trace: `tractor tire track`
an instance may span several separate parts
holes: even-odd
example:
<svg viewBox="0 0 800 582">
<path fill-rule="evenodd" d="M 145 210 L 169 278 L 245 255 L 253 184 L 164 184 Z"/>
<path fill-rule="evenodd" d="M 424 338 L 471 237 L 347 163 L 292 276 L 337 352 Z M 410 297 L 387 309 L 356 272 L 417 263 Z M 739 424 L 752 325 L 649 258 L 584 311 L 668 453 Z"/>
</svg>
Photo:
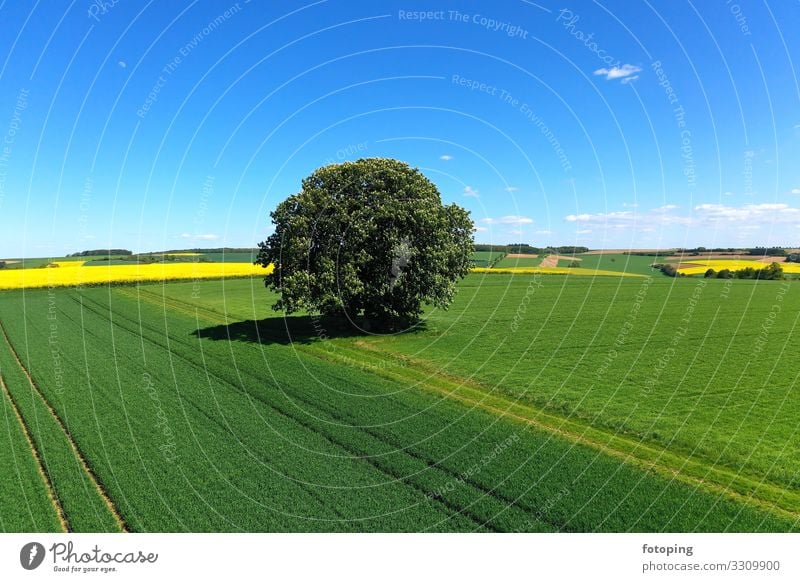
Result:
<svg viewBox="0 0 800 582">
<path fill-rule="evenodd" d="M 37 471 L 44 483 L 46 491 L 56 513 L 62 532 L 67 533 L 71 532 L 72 530 L 65 512 L 48 473 L 46 470 L 39 451 L 32 438 L 29 428 L 7 386 L 1 373 L 0 375 L 0 388 L 9 402 L 14 413 L 17 419 L 37 466 Z"/>
<path fill-rule="evenodd" d="M 437 393 L 449 399 L 499 415 L 578 444 L 590 447 L 638 468 L 655 471 L 668 478 L 675 479 L 758 509 L 795 521 L 800 518 L 800 494 L 776 484 L 735 472 L 723 466 L 706 465 L 679 452 L 664 449 L 655 445 L 589 425 L 579 420 L 568 419 L 526 403 L 521 404 L 511 399 L 493 394 L 491 388 L 469 379 L 453 377 L 434 368 L 428 362 L 387 351 L 367 342 L 355 342 L 352 349 L 353 353 L 364 355 L 371 352 L 373 356 L 387 357 L 405 360 L 409 365 L 393 368 L 376 367 L 371 373 L 391 380 L 408 382 L 422 390 Z M 354 356 L 346 354 L 337 355 L 325 350 L 314 349 L 314 344 L 298 345 L 297 349 L 323 360 L 352 362 Z M 147 292 L 152 298 L 145 298 L 163 307 L 167 305 L 185 313 L 194 308 L 190 303 L 173 298 L 167 298 Z M 199 308 L 198 313 L 208 313 L 213 323 L 227 322 L 228 318 L 216 311 Z"/>
<path fill-rule="evenodd" d="M 501 531 L 482 517 L 465 511 L 464 507 L 453 504 L 445 499 L 429 496 L 430 492 L 423 486 L 408 480 L 406 476 L 398 473 L 377 458 L 326 432 L 320 432 L 316 426 L 281 409 L 276 407 L 275 403 L 257 392 L 254 394 L 250 389 L 239 385 L 200 365 L 182 353 L 176 352 L 173 347 L 170 351 L 188 365 L 206 374 L 237 392 L 242 393 L 260 402 L 268 408 L 306 428 L 320 435 L 333 444 L 343 449 L 353 456 L 361 458 L 391 479 L 405 483 L 432 500 L 447 506 L 449 510 L 468 517 L 482 527 L 495 531 Z M 523 506 L 518 500 L 491 489 L 471 478 L 464 479 L 458 472 L 447 468 L 419 453 L 411 450 L 385 435 L 373 430 L 361 428 L 361 432 L 381 444 L 395 450 L 401 450 L 404 454 L 422 464 L 426 469 L 440 472 L 448 481 L 463 482 L 479 492 L 486 498 L 501 502 L 507 507 L 515 507 L 526 514 L 526 518 L 530 521 L 530 514 L 536 515 L 535 521 L 564 532 L 564 524 L 540 515 L 537 508 Z M 340 411 L 322 403 L 304 398 L 299 394 L 293 394 L 293 398 L 310 408 L 324 412 L 338 423 L 349 425 L 352 419 L 342 415 Z M 115 313 L 115 323 L 130 333 L 140 334 L 140 330 L 134 330 L 118 324 L 120 318 L 159 337 L 163 337 L 163 330 L 159 330 L 127 317 L 119 313 Z M 257 385 L 264 380 L 243 369 L 238 367 L 237 374 L 246 378 Z M 195 344 L 176 338 L 171 338 L 170 343 L 181 345 L 189 350 L 193 350 Z M 152 337 L 144 336 L 147 342 L 165 351 L 169 348 Z M 91 310 L 96 314 L 107 319 L 104 314 L 108 307 L 91 300 L 89 301 L 102 311 Z M 221 316 L 214 312 L 212 323 L 218 323 Z M 83 297 L 83 306 L 87 306 L 87 298 Z M 156 296 L 159 305 L 163 307 L 160 297 Z"/>
<path fill-rule="evenodd" d="M 41 400 L 63 433 L 82 469 L 111 514 L 121 532 L 128 532 L 129 529 L 99 478 L 81 451 L 73 436 L 51 404 L 46 398 L 40 388 L 24 365 L 19 355 L 11 342 L 4 325 L 0 321 L 0 331 L 6 344 L 21 370 L 25 375 L 32 388 Z"/>
</svg>

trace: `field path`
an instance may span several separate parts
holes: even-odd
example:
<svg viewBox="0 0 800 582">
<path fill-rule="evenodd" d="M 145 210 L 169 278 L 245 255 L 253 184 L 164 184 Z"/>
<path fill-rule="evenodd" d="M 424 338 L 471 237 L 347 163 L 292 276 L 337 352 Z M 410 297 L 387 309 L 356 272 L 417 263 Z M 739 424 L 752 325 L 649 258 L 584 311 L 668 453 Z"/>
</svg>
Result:
<svg viewBox="0 0 800 582">
<path fill-rule="evenodd" d="M 541 262 L 539 266 L 543 268 L 552 268 L 558 266 L 558 256 L 550 254 L 546 256 Z"/>
<path fill-rule="evenodd" d="M 0 332 L 2 332 L 3 340 L 30 384 L 31 388 L 44 405 L 59 428 L 71 448 L 74 455 L 86 477 L 105 504 L 121 532 L 126 532 L 130 531 L 121 515 L 94 471 L 92 470 L 69 430 L 45 396 L 21 360 L 16 350 L 13 346 L 1 321 L 0 324 Z M 62 510 L 59 515 L 60 519 L 65 517 Z M 30 435 L 26 429 L 26 436 Z M 4 383 L 3 388 L 8 390 Z"/>
<path fill-rule="evenodd" d="M 800 520 L 800 494 L 753 476 L 737 472 L 721 465 L 710 465 L 703 461 L 633 437 L 594 427 L 585 422 L 540 409 L 535 406 L 492 393 L 492 389 L 467 378 L 455 377 L 443 373 L 426 361 L 386 351 L 369 342 L 355 341 L 357 348 L 348 354 L 343 346 L 337 344 L 337 350 L 314 349 L 314 343 L 302 347 L 308 352 L 316 351 L 319 357 L 331 359 L 339 358 L 351 362 L 357 357 L 363 362 L 370 352 L 384 365 L 388 357 L 406 361 L 406 366 L 378 366 L 370 369 L 376 374 L 394 379 L 416 388 L 431 390 L 469 406 L 479 408 L 551 433 L 575 443 L 589 446 L 625 462 L 647 470 L 653 470 L 667 476 L 793 520 Z"/>
<path fill-rule="evenodd" d="M 690 456 L 635 437 L 596 427 L 582 420 L 564 416 L 494 393 L 493 389 L 471 379 L 446 374 L 429 362 L 388 351 L 372 342 L 357 340 L 351 343 L 336 342 L 336 350 L 326 349 L 321 343 L 297 344 L 296 349 L 325 360 L 352 365 L 354 361 L 366 364 L 365 369 L 376 375 L 399 382 L 412 389 L 438 393 L 443 398 L 458 401 L 467 406 L 480 409 L 549 433 L 574 443 L 587 446 L 629 464 L 700 488 L 795 521 L 800 519 L 800 493 L 763 480 L 759 476 L 745 474 L 722 465 L 713 465 L 700 458 Z M 224 313 L 185 301 L 142 290 L 120 290 L 124 295 L 157 304 L 215 324 L 225 324 L 245 314 Z M 392 360 L 406 365 L 385 365 Z"/>
<path fill-rule="evenodd" d="M 0 375 L 0 388 L 10 404 L 16 418 L 19 423 L 25 438 L 30 448 L 30 451 L 36 463 L 38 472 L 45 485 L 45 488 L 56 513 L 62 532 L 69 532 L 70 528 L 66 518 L 65 513 L 56 493 L 48 474 L 44 467 L 41 456 L 32 438 L 28 427 L 1 374 Z"/>
</svg>

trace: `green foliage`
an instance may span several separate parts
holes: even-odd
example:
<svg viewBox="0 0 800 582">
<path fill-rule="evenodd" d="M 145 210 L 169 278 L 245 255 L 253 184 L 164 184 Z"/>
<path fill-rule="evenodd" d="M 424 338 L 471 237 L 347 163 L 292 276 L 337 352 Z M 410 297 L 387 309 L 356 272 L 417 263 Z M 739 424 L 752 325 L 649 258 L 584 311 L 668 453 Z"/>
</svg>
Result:
<svg viewBox="0 0 800 582">
<path fill-rule="evenodd" d="M 320 168 L 302 182 L 302 190 L 278 205 L 271 215 L 275 230 L 266 241 L 259 244 L 260 251 L 256 262 L 264 265 L 275 264 L 275 271 L 265 278 L 266 285 L 282 295 L 272 308 L 289 313 L 304 310 L 335 316 L 353 317 L 361 315 L 378 325 L 416 319 L 421 313 L 423 302 L 445 309 L 453 300 L 457 281 L 468 273 L 473 245 L 473 224 L 467 211 L 454 204 L 443 206 L 437 187 L 418 170 L 396 160 L 369 158 Z"/>
<path fill-rule="evenodd" d="M 783 279 L 783 270 L 779 263 L 773 263 L 763 268 L 759 269 L 748 267 L 734 271 L 735 278 L 740 279 L 778 280 Z"/>
<path fill-rule="evenodd" d="M 746 249 L 749 255 L 766 256 L 785 256 L 786 254 L 785 249 L 778 247 L 757 247 L 753 248 Z"/>
<path fill-rule="evenodd" d="M 93 250 L 87 250 L 67 255 L 67 257 L 82 257 L 99 256 L 122 255 L 133 255 L 132 251 L 125 249 L 97 249 Z"/>
<path fill-rule="evenodd" d="M 708 268 L 704 275 L 705 278 L 715 278 L 717 274 L 715 270 L 712 268 Z"/>
<path fill-rule="evenodd" d="M 664 275 L 671 277 L 675 277 L 679 276 L 679 272 L 674 264 L 666 263 L 656 265 L 661 271 Z"/>
<path fill-rule="evenodd" d="M 518 254 L 551 254 L 570 255 L 584 253 L 590 251 L 589 247 L 579 246 L 536 247 L 526 243 L 513 243 L 505 245 L 475 244 L 473 249 L 478 252 L 485 251 Z"/>
</svg>

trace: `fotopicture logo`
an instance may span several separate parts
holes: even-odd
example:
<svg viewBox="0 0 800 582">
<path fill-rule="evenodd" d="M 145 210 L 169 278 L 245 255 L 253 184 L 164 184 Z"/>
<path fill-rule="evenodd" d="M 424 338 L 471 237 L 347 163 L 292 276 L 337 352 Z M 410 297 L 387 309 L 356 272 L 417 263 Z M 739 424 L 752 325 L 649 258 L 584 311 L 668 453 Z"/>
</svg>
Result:
<svg viewBox="0 0 800 582">
<path fill-rule="evenodd" d="M 20 562 L 23 568 L 27 570 L 33 570 L 40 566 L 44 559 L 46 554 L 44 546 L 37 542 L 30 542 L 23 546 L 20 552 Z"/>
</svg>

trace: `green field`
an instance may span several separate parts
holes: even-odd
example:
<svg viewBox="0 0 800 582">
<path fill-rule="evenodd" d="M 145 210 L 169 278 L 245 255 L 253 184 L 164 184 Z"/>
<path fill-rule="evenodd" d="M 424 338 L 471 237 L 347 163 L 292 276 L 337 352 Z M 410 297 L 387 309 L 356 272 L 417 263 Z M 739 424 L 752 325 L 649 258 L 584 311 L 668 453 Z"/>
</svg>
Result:
<svg viewBox="0 0 800 582">
<path fill-rule="evenodd" d="M 580 267 L 604 270 L 624 272 L 647 275 L 652 275 L 658 272 L 650 267 L 654 263 L 663 262 L 663 259 L 655 256 L 642 256 L 622 254 L 579 254 L 574 257 L 580 260 Z M 559 262 L 559 266 L 567 266 L 569 262 L 562 265 Z"/>
<path fill-rule="evenodd" d="M 6 386 L 3 461 L 17 475 L 0 489 L 3 531 L 59 530 L 59 506 L 67 528 L 76 531 L 607 531 L 788 531 L 797 529 L 800 440 L 797 435 L 796 344 L 790 334 L 800 311 L 800 288 L 792 282 L 779 300 L 783 309 L 764 340 L 757 333 L 784 283 L 708 281 L 697 298 L 698 281 L 655 277 L 647 280 L 472 275 L 465 280 L 450 311 L 431 310 L 421 330 L 388 337 L 337 334 L 327 321 L 300 316 L 285 318 L 268 309 L 273 299 L 259 280 L 232 280 L 0 293 L 0 372 Z M 686 330 L 675 336 L 690 304 L 694 306 Z M 669 360 L 660 363 L 678 336 Z"/>
<path fill-rule="evenodd" d="M 6 270 L 17 269 L 40 268 L 45 267 L 50 263 L 57 261 L 61 262 L 76 261 L 83 261 L 88 260 L 84 257 L 57 257 L 53 258 L 31 258 L 9 259 L 3 259 L 3 261 L 9 261 L 2 269 Z"/>
<path fill-rule="evenodd" d="M 218 262 L 251 263 L 255 261 L 258 251 L 255 249 L 249 252 L 239 250 L 228 252 L 201 252 L 190 255 L 167 254 L 165 259 L 164 255 L 159 254 L 95 256 L 89 256 L 16 259 L 5 259 L 9 262 L 1 269 L 22 269 L 46 267 L 49 263 L 78 261 L 85 262 L 85 266 L 131 265 L 137 263 L 140 259 L 144 262 L 160 262 L 164 260 L 168 262 Z M 474 253 L 474 255 L 490 255 L 499 256 L 501 253 Z"/>
<path fill-rule="evenodd" d="M 159 261 L 174 262 L 237 262 L 251 263 L 255 261 L 257 254 L 257 249 L 250 252 L 228 252 L 224 253 L 220 252 L 200 253 L 189 255 L 170 254 L 164 255 L 155 254 L 153 255 L 141 255 L 143 261 L 148 262 Z M 85 265 L 90 266 L 117 265 L 129 265 L 138 261 L 139 255 L 133 255 L 128 257 L 112 257 L 109 259 L 101 259 L 94 257 L 89 257 Z"/>
<path fill-rule="evenodd" d="M 521 267 L 536 267 L 540 265 L 544 257 L 540 256 L 535 258 L 521 257 L 523 258 L 513 258 L 505 257 L 495 264 L 494 267 L 498 268 Z"/>
<path fill-rule="evenodd" d="M 474 251 L 470 257 L 473 266 L 486 268 L 491 266 L 506 253 L 505 252 L 489 251 Z"/>
</svg>

